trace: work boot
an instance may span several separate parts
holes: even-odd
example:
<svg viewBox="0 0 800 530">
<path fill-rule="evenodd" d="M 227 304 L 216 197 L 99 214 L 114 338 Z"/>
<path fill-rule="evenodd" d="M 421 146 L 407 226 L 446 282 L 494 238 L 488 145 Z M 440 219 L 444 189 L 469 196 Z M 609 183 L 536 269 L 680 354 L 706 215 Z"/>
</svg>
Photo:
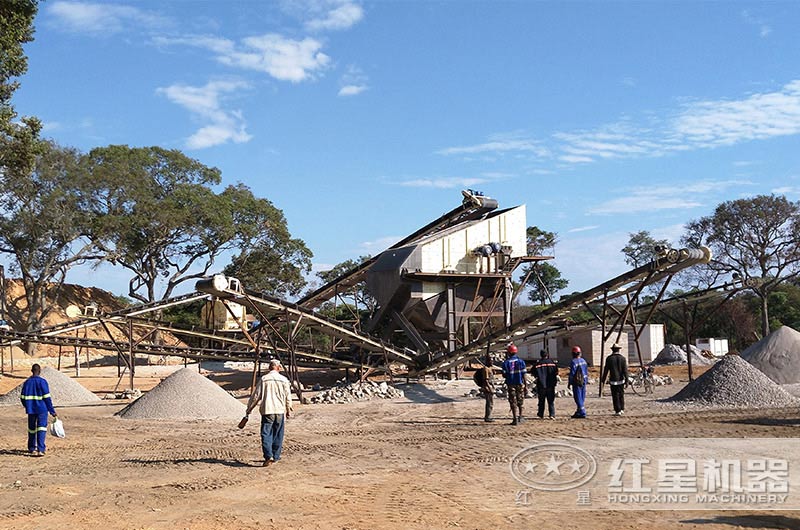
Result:
<svg viewBox="0 0 800 530">
<path fill-rule="evenodd" d="M 515 415 L 512 416 L 512 420 L 510 424 L 511 425 L 517 425 L 518 423 L 517 416 Z"/>
</svg>

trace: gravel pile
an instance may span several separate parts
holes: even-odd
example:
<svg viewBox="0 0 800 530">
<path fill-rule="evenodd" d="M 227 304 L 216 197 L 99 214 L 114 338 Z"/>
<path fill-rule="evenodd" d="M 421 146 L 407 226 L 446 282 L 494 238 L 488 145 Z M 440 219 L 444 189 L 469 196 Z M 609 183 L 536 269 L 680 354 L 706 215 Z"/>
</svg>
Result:
<svg viewBox="0 0 800 530">
<path fill-rule="evenodd" d="M 68 376 L 53 368 L 49 367 L 43 367 L 40 375 L 47 381 L 50 389 L 51 397 L 54 407 L 84 404 L 100 401 L 99 397 Z M 0 405 L 10 405 L 21 406 L 20 398 L 22 387 L 24 383 L 22 383 L 4 395 L 0 397 Z"/>
<path fill-rule="evenodd" d="M 754 408 L 766 407 L 795 406 L 800 404 L 800 400 L 792 396 L 753 366 L 737 355 L 727 355 L 696 380 L 690 383 L 674 396 L 666 400 L 673 402 L 691 402 L 703 405 L 720 406 L 730 406 Z"/>
<path fill-rule="evenodd" d="M 657 365 L 683 365 L 688 364 L 687 352 L 679 346 L 672 344 L 667 344 L 659 353 L 652 364 Z M 715 363 L 716 359 L 706 357 L 701 354 L 699 349 L 694 346 L 690 346 L 693 365 L 701 366 L 710 365 Z"/>
<path fill-rule="evenodd" d="M 389 385 L 385 382 L 377 383 L 372 381 L 361 383 L 348 384 L 344 380 L 337 382 L 337 386 L 323 392 L 309 399 L 311 403 L 339 404 L 357 401 L 365 401 L 375 399 L 390 399 L 404 397 L 404 392 Z"/>
<path fill-rule="evenodd" d="M 184 368 L 175 372 L 141 397 L 117 413 L 121 417 L 127 419 L 188 419 L 235 420 L 243 417 L 247 408 L 220 387 L 191 368 Z"/>
<path fill-rule="evenodd" d="M 800 383 L 800 333 L 786 325 L 774 331 L 742 352 L 741 356 L 778 384 L 789 384 Z"/>
</svg>

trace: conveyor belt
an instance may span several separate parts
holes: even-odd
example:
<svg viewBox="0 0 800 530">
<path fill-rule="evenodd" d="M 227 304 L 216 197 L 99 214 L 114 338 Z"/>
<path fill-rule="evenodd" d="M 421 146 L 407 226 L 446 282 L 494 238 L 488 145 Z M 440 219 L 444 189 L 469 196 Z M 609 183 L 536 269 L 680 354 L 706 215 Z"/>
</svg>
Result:
<svg viewBox="0 0 800 530">
<path fill-rule="evenodd" d="M 326 335 L 341 339 L 351 347 L 357 347 L 364 351 L 378 354 L 385 355 L 391 360 L 409 364 L 413 362 L 413 357 L 408 353 L 391 345 L 387 345 L 377 338 L 349 327 L 336 320 L 325 317 L 296 303 L 292 303 L 250 291 L 240 291 L 228 288 L 220 289 L 198 282 L 197 289 L 207 289 L 205 292 L 221 299 L 230 301 L 251 307 L 268 318 L 279 318 L 287 316 Z"/>
<path fill-rule="evenodd" d="M 410 375 L 420 375 L 444 370 L 473 359 L 490 351 L 502 351 L 511 340 L 521 340 L 528 336 L 540 333 L 550 328 L 558 328 L 563 320 L 584 308 L 586 304 L 598 303 L 604 299 L 611 300 L 635 292 L 644 286 L 656 283 L 688 267 L 709 261 L 711 256 L 710 251 L 704 247 L 700 249 L 686 249 L 669 254 L 669 259 L 658 259 L 551 306 L 542 313 L 530 317 L 516 323 L 509 328 L 498 331 L 452 352 L 429 359 L 418 360 L 419 369 L 413 370 Z"/>
<path fill-rule="evenodd" d="M 465 221 L 476 219 L 496 209 L 498 203 L 494 200 L 462 192 L 466 196 L 461 205 L 421 228 L 388 248 L 390 250 L 403 247 L 413 242 Z M 364 280 L 368 271 L 378 259 L 379 254 L 348 271 L 314 291 L 301 298 L 297 303 L 300 306 L 311 309 L 316 308 L 326 301 L 332 299 L 338 292 L 343 292 Z"/>
</svg>

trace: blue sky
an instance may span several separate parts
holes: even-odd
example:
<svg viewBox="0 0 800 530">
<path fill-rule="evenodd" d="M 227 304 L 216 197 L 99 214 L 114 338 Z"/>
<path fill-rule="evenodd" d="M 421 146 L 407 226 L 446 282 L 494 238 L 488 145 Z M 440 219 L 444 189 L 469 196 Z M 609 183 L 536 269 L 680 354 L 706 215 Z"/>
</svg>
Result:
<svg viewBox="0 0 800 530">
<path fill-rule="evenodd" d="M 685 222 L 709 214 L 720 201 L 773 192 L 800 200 L 800 4 L 793 2 L 665 2 L 380 1 L 78 2 L 51 0 L 40 5 L 34 42 L 26 46 L 30 68 L 13 100 L 19 113 L 41 117 L 48 137 L 83 150 L 110 144 L 155 145 L 181 149 L 206 164 L 221 168 L 225 184 L 242 181 L 285 212 L 292 234 L 307 242 L 319 270 L 360 254 L 375 253 L 460 203 L 460 188 L 473 187 L 499 200 L 501 207 L 526 203 L 529 224 L 559 233 L 555 264 L 570 281 L 569 291 L 586 289 L 627 270 L 620 252 L 631 232 L 643 230 L 677 242 Z M 107 269 L 100 275 L 76 270 L 69 279 L 125 293 L 127 273 Z"/>
</svg>

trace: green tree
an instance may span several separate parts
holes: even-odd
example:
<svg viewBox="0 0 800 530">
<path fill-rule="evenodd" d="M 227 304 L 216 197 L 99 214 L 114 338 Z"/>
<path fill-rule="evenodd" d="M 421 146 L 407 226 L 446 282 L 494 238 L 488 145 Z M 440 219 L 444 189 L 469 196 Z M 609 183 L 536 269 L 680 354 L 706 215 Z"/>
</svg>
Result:
<svg viewBox="0 0 800 530">
<path fill-rule="evenodd" d="M 301 241 L 291 239 L 282 213 L 267 200 L 256 198 L 250 189 L 241 184 L 228 186 L 219 194 L 211 189 L 221 181 L 219 169 L 208 167 L 176 150 L 166 150 L 158 147 L 136 148 L 120 145 L 91 150 L 86 158 L 87 176 L 93 191 L 85 200 L 85 208 L 94 218 L 92 237 L 106 251 L 106 260 L 132 271 L 128 296 L 144 302 L 159 300 L 158 291 L 163 284 L 161 299 L 168 298 L 180 284 L 207 275 L 222 254 L 236 253 L 230 272 L 241 275 L 244 282 L 252 282 L 250 287 L 272 290 L 291 289 L 290 282 L 302 282 L 299 272 L 291 279 L 284 268 L 279 268 L 280 281 L 270 284 L 260 277 L 264 265 L 286 250 L 285 260 L 306 266 L 311 254 Z"/>
<path fill-rule="evenodd" d="M 536 226 L 531 226 L 526 229 L 527 251 L 528 255 L 534 256 L 537 255 L 543 255 L 547 251 L 553 251 L 555 246 L 558 241 L 557 234 L 553 232 L 545 231 Z"/>
<path fill-rule="evenodd" d="M 372 315 L 376 308 L 377 302 L 369 293 L 366 287 L 366 282 L 359 282 L 341 292 L 339 296 L 343 299 L 345 307 L 341 307 L 338 303 L 334 312 L 334 304 L 329 301 L 320 308 L 332 317 L 346 320 L 353 317 L 353 313 L 358 313 L 360 317 L 367 318 Z M 329 270 L 317 272 L 317 277 L 325 284 L 338 278 L 349 271 L 354 269 L 370 259 L 370 255 L 363 255 L 354 260 L 350 259 L 337 264 Z"/>
<path fill-rule="evenodd" d="M 666 248 L 670 246 L 670 242 L 665 239 L 657 240 L 651 236 L 649 231 L 644 230 L 634 233 L 629 233 L 629 239 L 627 245 L 620 250 L 625 256 L 626 263 L 635 268 L 642 266 L 654 260 L 657 255 L 656 248 L 661 247 Z"/>
<path fill-rule="evenodd" d="M 23 45 L 33 40 L 33 21 L 38 8 L 38 2 L 34 0 L 5 0 L 0 3 L 0 173 L 7 177 L 23 178 L 33 172 L 40 143 L 37 139 L 42 126 L 37 118 L 27 117 L 17 120 L 17 115 L 11 103 L 11 97 L 20 84 L 14 79 L 23 75 L 27 70 L 27 58 L 24 53 Z"/>
<path fill-rule="evenodd" d="M 522 278 L 527 278 L 526 286 L 529 288 L 528 297 L 531 301 L 538 302 L 544 305 L 553 299 L 556 293 L 566 288 L 569 282 L 561 276 L 561 272 L 551 264 L 543 262 L 534 262 L 522 268 Z M 536 226 L 531 226 L 526 229 L 527 249 L 528 255 L 541 256 L 547 251 L 553 252 L 558 240 L 556 233 L 543 230 Z"/>
<path fill-rule="evenodd" d="M 49 301 L 56 300 L 68 269 L 77 264 L 96 259 L 100 256 L 86 235 L 90 221 L 79 208 L 79 198 L 82 193 L 79 161 L 80 155 L 76 150 L 60 147 L 50 142 L 41 142 L 32 173 L 22 176 L 14 172 L 0 173 L 0 251 L 12 257 L 11 270 L 22 278 L 27 306 L 26 327 L 31 331 L 39 329 L 42 321 L 52 308 Z"/>
<path fill-rule="evenodd" d="M 560 271 L 554 266 L 545 262 L 541 262 L 530 265 L 533 273 L 529 279 L 528 284 L 529 288 L 528 297 L 531 301 L 546 305 L 554 298 L 555 293 L 564 289 L 568 286 L 569 281 L 561 277 Z M 527 270 L 523 268 L 523 272 L 527 274 Z"/>
<path fill-rule="evenodd" d="M 710 283 L 718 281 L 721 277 L 736 274 L 760 300 L 761 332 L 763 336 L 770 332 L 770 316 L 769 311 L 770 295 L 783 283 L 797 278 L 800 273 L 800 203 L 787 200 L 785 196 L 762 195 L 751 198 L 728 201 L 718 205 L 713 214 L 688 223 L 682 240 L 685 244 L 693 246 L 707 245 L 712 251 L 712 260 L 701 272 L 703 282 Z"/>
</svg>

